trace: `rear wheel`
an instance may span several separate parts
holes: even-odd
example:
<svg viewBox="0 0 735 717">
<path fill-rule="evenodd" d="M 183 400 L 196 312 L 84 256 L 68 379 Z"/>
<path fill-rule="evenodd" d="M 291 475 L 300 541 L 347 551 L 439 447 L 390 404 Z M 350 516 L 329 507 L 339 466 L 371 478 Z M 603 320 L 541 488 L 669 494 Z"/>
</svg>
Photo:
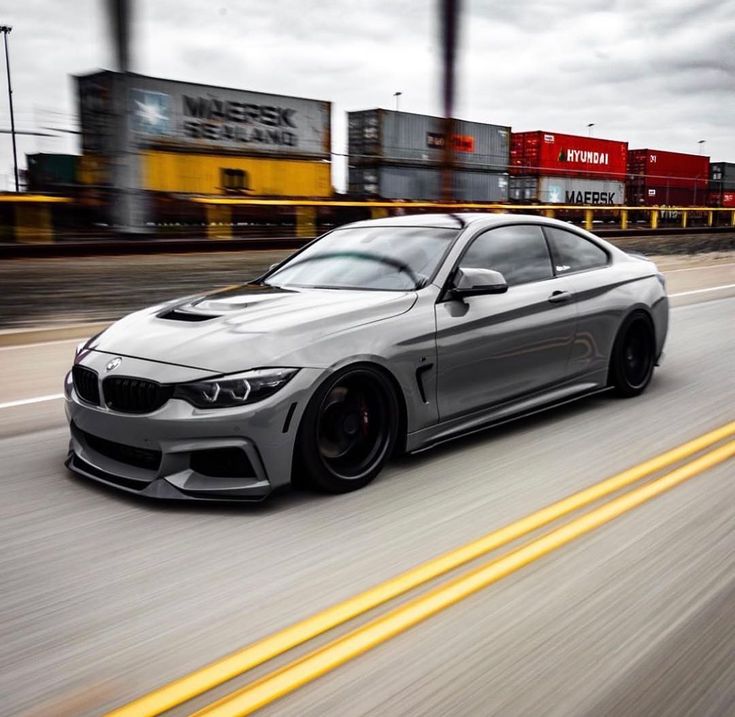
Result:
<svg viewBox="0 0 735 717">
<path fill-rule="evenodd" d="M 649 317 L 641 312 L 636 312 L 627 318 L 621 327 L 616 338 L 612 352 L 609 377 L 611 384 L 619 396 L 626 397 L 633 397 L 643 392 L 650 382 L 653 372 L 655 361 L 655 343 L 653 327 Z"/>
<path fill-rule="evenodd" d="M 308 405 L 299 428 L 295 457 L 294 471 L 297 482 L 325 492 L 341 493 L 358 489 L 373 480 L 381 470 L 395 445 L 399 422 L 399 404 L 390 380 L 379 369 L 363 365 L 348 368 L 334 374 L 317 390 Z"/>
</svg>

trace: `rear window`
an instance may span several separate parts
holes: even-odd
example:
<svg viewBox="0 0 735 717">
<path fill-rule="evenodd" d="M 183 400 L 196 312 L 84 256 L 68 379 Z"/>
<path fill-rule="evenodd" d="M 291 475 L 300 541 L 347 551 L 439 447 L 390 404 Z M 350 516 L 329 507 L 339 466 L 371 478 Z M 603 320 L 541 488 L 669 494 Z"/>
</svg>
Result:
<svg viewBox="0 0 735 717">
<path fill-rule="evenodd" d="M 606 266 L 608 262 L 608 256 L 606 252 L 594 243 L 577 234 L 561 229 L 545 227 L 545 231 L 550 245 L 555 272 L 561 274 L 592 269 Z"/>
</svg>

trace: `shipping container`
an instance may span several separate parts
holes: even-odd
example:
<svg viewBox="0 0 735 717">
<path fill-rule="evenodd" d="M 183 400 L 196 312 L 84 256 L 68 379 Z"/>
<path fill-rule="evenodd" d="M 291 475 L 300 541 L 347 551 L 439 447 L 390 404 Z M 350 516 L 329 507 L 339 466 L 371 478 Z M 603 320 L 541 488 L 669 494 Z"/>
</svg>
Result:
<svg viewBox="0 0 735 717">
<path fill-rule="evenodd" d="M 82 129 L 82 145 L 85 150 L 96 151 L 134 147 L 164 147 L 216 152 L 229 151 L 251 155 L 266 155 L 299 158 L 330 159 L 331 145 L 331 102 L 162 79 L 135 74 L 103 71 L 77 78 Z"/>
<path fill-rule="evenodd" d="M 708 191 L 706 187 L 678 187 L 667 185 L 657 185 L 646 183 L 642 185 L 629 182 L 626 186 L 629 206 L 704 206 L 708 200 Z"/>
<path fill-rule="evenodd" d="M 710 176 L 711 188 L 718 190 L 735 191 L 735 163 L 729 162 L 715 162 L 710 164 Z M 712 187 L 713 182 L 716 186 Z"/>
<path fill-rule="evenodd" d="M 735 208 L 735 190 L 722 190 L 720 191 L 710 191 L 708 197 L 708 206 L 731 208 Z"/>
<path fill-rule="evenodd" d="M 144 150 L 141 156 L 142 185 L 144 189 L 161 192 L 212 195 L 233 194 L 245 196 L 279 196 L 319 198 L 329 197 L 331 193 L 330 163 L 323 161 L 291 160 L 268 158 L 245 157 L 237 155 L 212 155 Z"/>
<path fill-rule="evenodd" d="M 623 181 L 584 179 L 553 176 L 549 177 L 544 176 L 540 177 L 532 176 L 527 177 L 517 176 L 510 176 L 509 196 L 512 201 L 523 203 L 612 206 L 625 204 L 625 185 Z"/>
<path fill-rule="evenodd" d="M 698 189 L 700 201 L 704 201 L 704 193 L 709 183 L 709 157 L 704 156 L 651 149 L 631 149 L 628 154 L 628 171 L 629 195 L 634 186 L 636 195 L 643 193 L 649 188 L 679 188 Z"/>
<path fill-rule="evenodd" d="M 389 165 L 380 165 L 371 167 L 349 167 L 349 193 L 354 195 L 390 199 L 437 201 L 441 199 L 441 170 L 436 168 L 418 167 L 405 167 Z M 459 170 L 453 173 L 453 196 L 456 201 L 479 202 L 506 202 L 508 195 L 508 173 Z"/>
<path fill-rule="evenodd" d="M 404 164 L 438 164 L 442 161 L 446 142 L 444 120 L 439 117 L 378 109 L 348 113 L 348 150 L 351 164 L 372 163 L 379 159 L 382 166 L 391 163 Z M 482 168 L 493 171 L 507 171 L 509 155 L 510 127 L 454 119 L 450 140 L 453 151 L 454 161 L 457 166 Z"/>
<path fill-rule="evenodd" d="M 515 175 L 562 176 L 577 178 L 625 180 L 627 165 L 627 143 L 618 141 L 541 131 L 513 132 L 511 136 L 510 173 Z"/>
<path fill-rule="evenodd" d="M 80 159 L 79 155 L 38 153 L 26 155 L 27 163 L 27 186 L 29 191 L 60 191 L 71 187 L 77 183 L 78 163 Z"/>
</svg>

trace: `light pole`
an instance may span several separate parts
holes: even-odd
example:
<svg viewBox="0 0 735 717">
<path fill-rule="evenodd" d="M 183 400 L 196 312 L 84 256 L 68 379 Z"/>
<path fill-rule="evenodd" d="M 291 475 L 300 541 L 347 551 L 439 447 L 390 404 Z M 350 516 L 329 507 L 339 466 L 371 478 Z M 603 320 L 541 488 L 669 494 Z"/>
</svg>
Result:
<svg viewBox="0 0 735 717">
<path fill-rule="evenodd" d="M 703 153 L 704 144 L 706 143 L 706 140 L 702 139 L 698 141 L 699 149 L 699 155 L 702 155 Z"/>
<path fill-rule="evenodd" d="M 9 104 L 11 125 L 11 132 L 13 153 L 14 167 L 15 191 L 19 193 L 19 181 L 16 144 L 16 137 L 14 121 L 14 114 L 12 96 L 12 91 L 9 60 L 8 47 L 8 41 L 7 37 L 13 28 L 9 26 L 0 26 L 0 31 L 4 36 L 4 44 L 6 61 L 7 79 Z"/>
<path fill-rule="evenodd" d="M 588 132 L 588 136 L 591 137 L 592 135 L 592 129 L 595 125 L 595 123 L 589 123 L 587 124 Z"/>
<path fill-rule="evenodd" d="M 399 109 L 399 98 L 401 97 L 403 93 L 399 91 L 393 93 L 393 95 L 395 99 L 395 110 L 398 111 Z"/>
</svg>

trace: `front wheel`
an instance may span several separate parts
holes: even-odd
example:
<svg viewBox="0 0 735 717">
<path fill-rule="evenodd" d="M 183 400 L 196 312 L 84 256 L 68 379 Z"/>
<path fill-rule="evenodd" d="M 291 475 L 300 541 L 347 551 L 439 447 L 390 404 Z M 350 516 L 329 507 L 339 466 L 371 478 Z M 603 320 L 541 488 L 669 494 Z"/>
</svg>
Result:
<svg viewBox="0 0 735 717">
<path fill-rule="evenodd" d="M 642 312 L 637 312 L 628 317 L 620 328 L 614 344 L 611 359 L 609 377 L 610 383 L 618 395 L 624 397 L 631 397 L 636 396 L 643 392 L 650 382 L 653 373 L 655 361 L 655 341 L 653 328 L 650 318 Z"/>
<path fill-rule="evenodd" d="M 294 467 L 295 481 L 318 490 L 334 493 L 348 492 L 363 487 L 377 476 L 391 453 L 395 444 L 399 425 L 399 409 L 398 400 L 390 380 L 378 369 L 365 365 L 346 368 L 337 372 L 321 385 L 312 397 L 303 416 L 298 432 Z"/>
</svg>

